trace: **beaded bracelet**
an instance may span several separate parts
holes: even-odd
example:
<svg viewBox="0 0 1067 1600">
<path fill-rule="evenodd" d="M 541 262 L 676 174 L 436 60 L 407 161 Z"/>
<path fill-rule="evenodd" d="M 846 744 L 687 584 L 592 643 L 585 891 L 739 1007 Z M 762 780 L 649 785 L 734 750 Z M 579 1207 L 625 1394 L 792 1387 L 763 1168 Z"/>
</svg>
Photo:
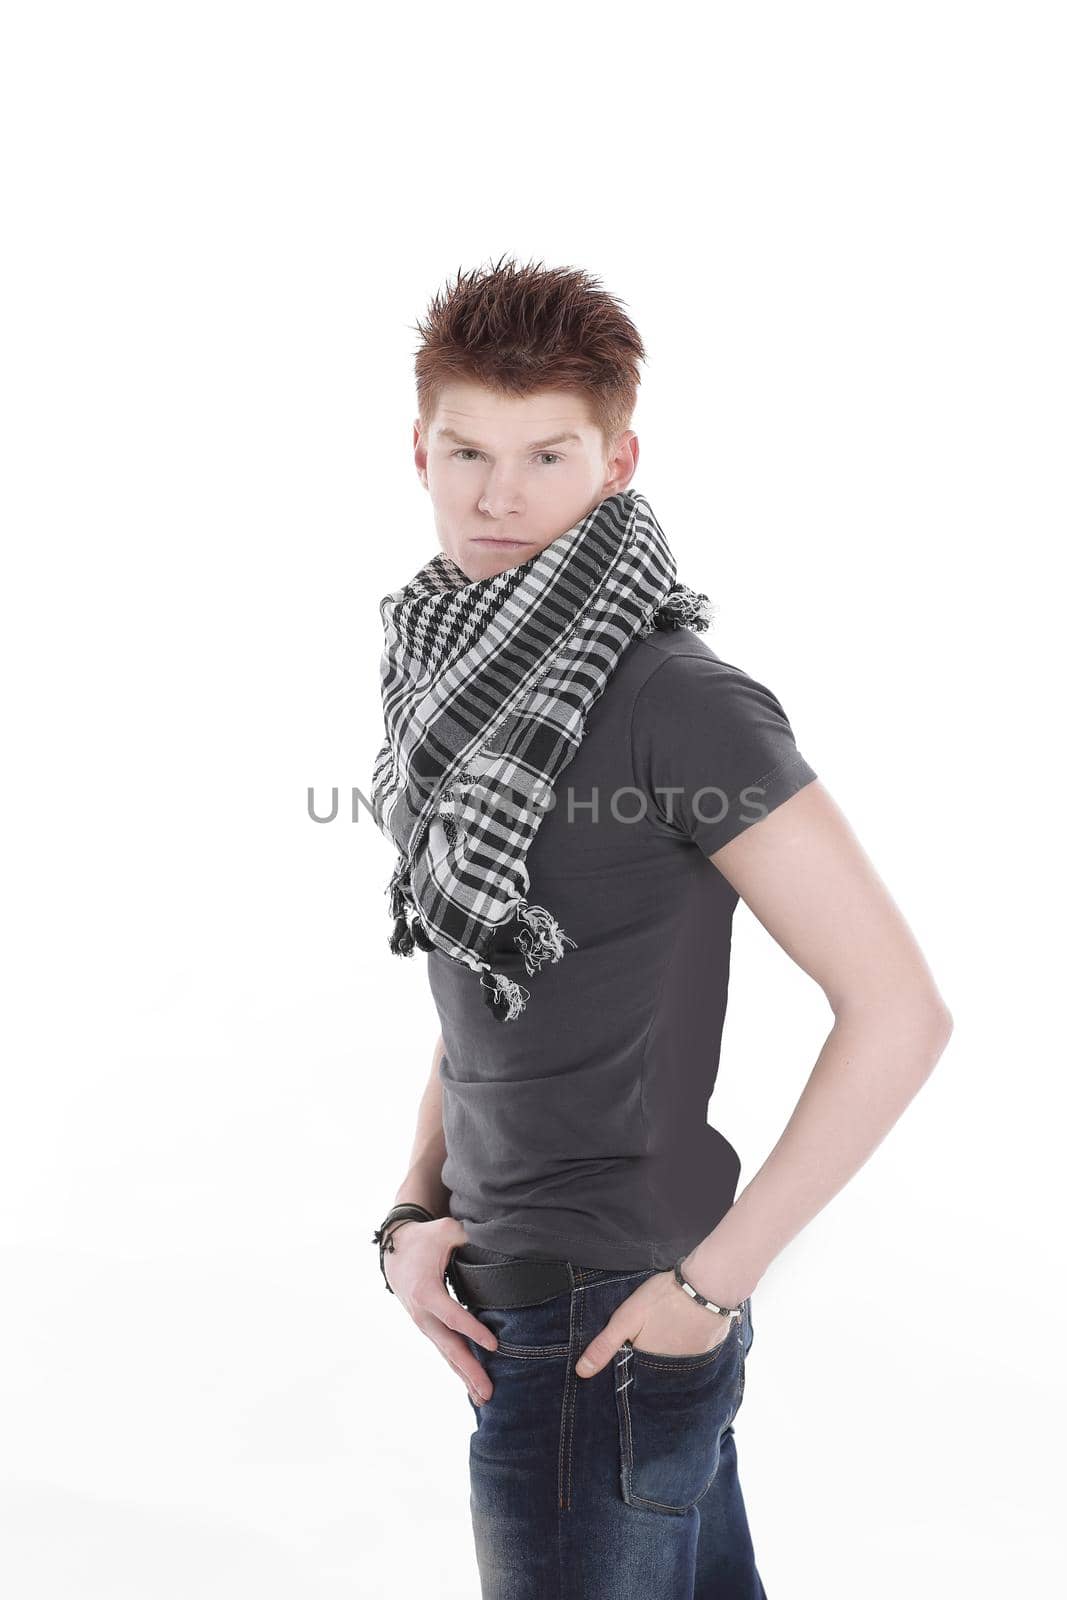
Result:
<svg viewBox="0 0 1067 1600">
<path fill-rule="evenodd" d="M 680 1269 L 681 1263 L 686 1257 L 682 1256 L 674 1264 L 673 1269 L 675 1280 L 684 1291 L 693 1299 L 711 1312 L 731 1319 L 742 1316 L 743 1305 L 731 1308 L 726 1308 L 718 1305 L 704 1296 L 683 1277 Z"/>
</svg>

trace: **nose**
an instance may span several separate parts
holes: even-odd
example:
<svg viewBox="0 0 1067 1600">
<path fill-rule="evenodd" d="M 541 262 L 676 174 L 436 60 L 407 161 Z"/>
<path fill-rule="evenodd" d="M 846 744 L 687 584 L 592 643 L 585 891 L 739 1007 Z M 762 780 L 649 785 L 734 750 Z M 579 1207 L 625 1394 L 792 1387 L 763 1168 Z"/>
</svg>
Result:
<svg viewBox="0 0 1067 1600">
<path fill-rule="evenodd" d="M 479 510 L 495 520 L 522 513 L 524 506 L 517 482 L 496 471 L 485 483 L 479 502 Z"/>
</svg>

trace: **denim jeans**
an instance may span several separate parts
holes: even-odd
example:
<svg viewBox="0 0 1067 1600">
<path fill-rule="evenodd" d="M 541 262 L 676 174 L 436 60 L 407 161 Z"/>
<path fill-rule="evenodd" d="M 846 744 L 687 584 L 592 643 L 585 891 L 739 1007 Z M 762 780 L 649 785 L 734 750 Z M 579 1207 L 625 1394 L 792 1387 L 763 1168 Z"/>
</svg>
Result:
<svg viewBox="0 0 1067 1600">
<path fill-rule="evenodd" d="M 508 1308 L 476 1307 L 472 1311 L 499 1339 L 492 1352 L 467 1339 L 468 1347 L 489 1375 L 494 1392 L 481 1408 L 467 1397 L 477 1420 L 470 1441 L 470 1505 L 482 1600 L 767 1600 L 758 1572 L 739 1481 L 734 1425 L 745 1387 L 745 1359 L 753 1339 L 750 1300 L 720 1343 L 705 1354 L 669 1355 L 635 1349 L 628 1339 L 596 1376 L 580 1379 L 574 1369 L 579 1355 L 617 1308 L 656 1270 L 571 1267 L 572 1287 L 535 1305 Z M 507 1261 L 514 1257 L 461 1245 L 461 1256 L 473 1261 Z"/>
</svg>

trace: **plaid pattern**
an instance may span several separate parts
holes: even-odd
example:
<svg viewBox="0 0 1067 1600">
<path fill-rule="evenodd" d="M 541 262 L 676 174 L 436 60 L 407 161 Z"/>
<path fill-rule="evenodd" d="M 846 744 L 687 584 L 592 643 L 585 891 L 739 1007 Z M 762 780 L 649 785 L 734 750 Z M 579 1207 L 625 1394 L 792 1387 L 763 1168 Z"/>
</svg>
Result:
<svg viewBox="0 0 1067 1600">
<path fill-rule="evenodd" d="M 552 785 L 580 745 L 587 715 L 632 639 L 655 629 L 709 626 L 708 597 L 675 582 L 675 562 L 645 496 L 625 490 L 602 501 L 577 524 L 526 561 L 489 578 L 472 582 L 443 552 L 430 559 L 407 585 L 379 602 L 386 639 L 380 668 L 385 738 L 374 764 L 372 786 L 374 819 L 398 846 L 398 862 L 386 890 L 395 924 L 389 947 L 400 955 L 435 948 L 476 971 L 494 1016 L 508 1022 L 524 1011 L 530 990 L 490 965 L 489 950 L 502 927 L 518 920 L 517 941 L 528 975 L 575 945 L 544 907 L 529 904 L 525 855 L 550 802 Z"/>
</svg>

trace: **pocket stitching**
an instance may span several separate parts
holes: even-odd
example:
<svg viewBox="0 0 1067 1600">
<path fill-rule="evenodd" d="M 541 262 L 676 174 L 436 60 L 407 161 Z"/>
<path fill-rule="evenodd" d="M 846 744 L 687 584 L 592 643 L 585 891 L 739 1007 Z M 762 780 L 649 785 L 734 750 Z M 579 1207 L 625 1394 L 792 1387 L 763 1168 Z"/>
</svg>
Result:
<svg viewBox="0 0 1067 1600">
<path fill-rule="evenodd" d="M 484 1355 L 492 1355 L 499 1354 L 520 1359 L 527 1358 L 533 1359 L 538 1358 L 563 1357 L 567 1355 L 569 1347 L 566 1343 L 541 1346 L 529 1346 L 517 1344 L 499 1339 L 496 1345 L 491 1351 L 482 1347 Z"/>
<path fill-rule="evenodd" d="M 717 1359 L 731 1341 L 732 1333 L 729 1329 L 725 1336 L 710 1351 L 691 1355 L 685 1354 L 674 1355 L 642 1350 L 627 1339 L 626 1343 L 635 1355 L 644 1365 L 672 1371 L 687 1370 L 705 1365 Z M 734 1319 L 736 1325 L 740 1327 L 740 1319 Z"/>
</svg>

